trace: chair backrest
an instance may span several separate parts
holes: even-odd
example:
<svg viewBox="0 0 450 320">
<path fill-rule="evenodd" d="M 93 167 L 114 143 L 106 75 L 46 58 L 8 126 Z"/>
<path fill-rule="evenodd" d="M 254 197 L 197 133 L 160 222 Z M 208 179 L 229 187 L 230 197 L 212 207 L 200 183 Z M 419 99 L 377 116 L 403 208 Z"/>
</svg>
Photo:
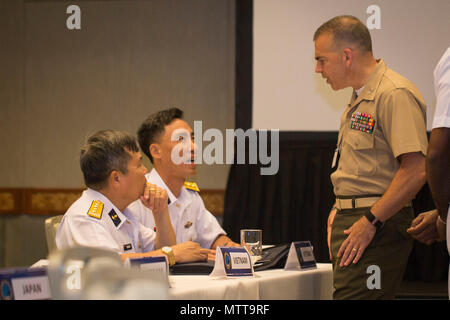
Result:
<svg viewBox="0 0 450 320">
<path fill-rule="evenodd" d="M 49 253 L 56 249 L 56 242 L 55 240 L 57 231 L 61 221 L 63 217 L 63 215 L 58 215 L 46 219 L 45 222 L 45 227 L 46 239 Z"/>
</svg>

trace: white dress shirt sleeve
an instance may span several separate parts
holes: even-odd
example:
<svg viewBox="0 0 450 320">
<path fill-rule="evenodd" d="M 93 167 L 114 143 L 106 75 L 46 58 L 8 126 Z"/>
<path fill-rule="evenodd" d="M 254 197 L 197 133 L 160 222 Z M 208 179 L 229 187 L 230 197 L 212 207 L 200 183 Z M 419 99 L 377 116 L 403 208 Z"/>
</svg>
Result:
<svg viewBox="0 0 450 320">
<path fill-rule="evenodd" d="M 440 60 L 434 71 L 435 84 L 436 102 L 436 107 L 433 122 L 432 128 L 450 128 L 450 46 Z"/>
<path fill-rule="evenodd" d="M 142 248 L 141 247 L 142 252 L 146 252 L 155 250 L 155 244 L 156 234 L 153 229 L 154 223 L 150 224 L 153 219 L 153 214 L 151 210 L 144 206 L 140 199 L 130 204 L 127 208 L 127 214 L 130 214 L 135 218 L 133 219 L 139 223 L 139 235 Z"/>
<path fill-rule="evenodd" d="M 155 250 L 155 246 L 156 234 L 153 230 L 141 224 L 139 226 L 139 231 L 141 239 L 142 247 L 142 252 L 154 251 Z"/>
<path fill-rule="evenodd" d="M 215 240 L 221 235 L 226 235 L 226 232 L 222 229 L 215 216 L 210 213 L 206 208 L 200 195 L 196 194 L 195 205 L 199 207 L 197 208 L 198 212 L 196 224 L 196 230 L 197 236 L 196 241 L 204 248 L 210 248 Z"/>
<path fill-rule="evenodd" d="M 122 250 L 111 235 L 110 231 L 106 229 L 106 227 L 93 219 L 89 219 L 78 216 L 72 217 L 65 216 L 63 219 L 57 232 L 56 239 L 56 244 L 59 249 L 78 246 L 93 247 L 111 250 L 122 254 Z"/>
</svg>

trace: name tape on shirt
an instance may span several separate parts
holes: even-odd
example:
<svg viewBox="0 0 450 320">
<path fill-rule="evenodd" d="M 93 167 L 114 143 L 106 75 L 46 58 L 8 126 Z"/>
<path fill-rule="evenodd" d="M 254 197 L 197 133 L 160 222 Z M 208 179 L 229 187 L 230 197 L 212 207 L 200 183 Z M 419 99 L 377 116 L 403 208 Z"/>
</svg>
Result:
<svg viewBox="0 0 450 320">
<path fill-rule="evenodd" d="M 293 242 L 291 245 L 288 256 L 285 266 L 284 270 L 291 270 L 312 269 L 317 268 L 312 246 L 310 241 L 301 241 L 299 242 Z"/>
<path fill-rule="evenodd" d="M 216 258 L 214 268 L 210 275 L 212 277 L 222 278 L 235 277 L 253 277 L 254 273 L 250 255 L 245 247 L 217 247 L 216 252 Z"/>
</svg>

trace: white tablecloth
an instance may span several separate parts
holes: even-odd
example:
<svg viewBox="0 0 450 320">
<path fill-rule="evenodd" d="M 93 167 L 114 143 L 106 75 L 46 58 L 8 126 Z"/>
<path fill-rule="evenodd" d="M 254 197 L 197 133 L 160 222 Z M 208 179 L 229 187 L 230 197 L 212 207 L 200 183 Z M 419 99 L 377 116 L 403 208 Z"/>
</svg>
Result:
<svg viewBox="0 0 450 320">
<path fill-rule="evenodd" d="M 213 279 L 206 275 L 170 276 L 170 283 L 169 296 L 171 299 L 194 300 L 277 300 L 314 299 L 321 300 L 332 299 L 332 268 L 331 264 L 322 264 L 318 263 L 317 269 L 296 271 L 285 271 L 282 269 L 277 269 L 255 272 L 255 278 Z"/>
</svg>

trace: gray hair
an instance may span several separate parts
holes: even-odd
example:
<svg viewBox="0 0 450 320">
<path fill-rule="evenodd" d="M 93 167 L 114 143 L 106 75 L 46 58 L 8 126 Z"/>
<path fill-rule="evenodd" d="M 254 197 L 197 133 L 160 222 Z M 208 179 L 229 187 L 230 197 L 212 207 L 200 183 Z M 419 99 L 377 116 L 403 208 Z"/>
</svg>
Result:
<svg viewBox="0 0 450 320">
<path fill-rule="evenodd" d="M 86 186 L 95 190 L 99 190 L 107 185 L 107 181 L 109 176 L 112 171 L 116 170 L 126 174 L 128 163 L 131 158 L 130 152 L 139 152 L 139 150 L 136 138 L 126 132 L 114 130 L 101 130 L 88 138 L 87 143 L 81 150 L 80 155 L 80 166 L 83 173 L 84 179 Z"/>
<path fill-rule="evenodd" d="M 334 44 L 336 45 L 349 44 L 357 46 L 361 51 L 372 52 L 372 43 L 370 33 L 368 29 L 360 20 L 353 16 L 349 15 L 343 15 L 341 16 L 337 16 L 327 21 L 318 28 L 314 34 L 313 41 L 316 41 L 319 36 L 325 33 L 329 33 L 333 36 Z"/>
</svg>

